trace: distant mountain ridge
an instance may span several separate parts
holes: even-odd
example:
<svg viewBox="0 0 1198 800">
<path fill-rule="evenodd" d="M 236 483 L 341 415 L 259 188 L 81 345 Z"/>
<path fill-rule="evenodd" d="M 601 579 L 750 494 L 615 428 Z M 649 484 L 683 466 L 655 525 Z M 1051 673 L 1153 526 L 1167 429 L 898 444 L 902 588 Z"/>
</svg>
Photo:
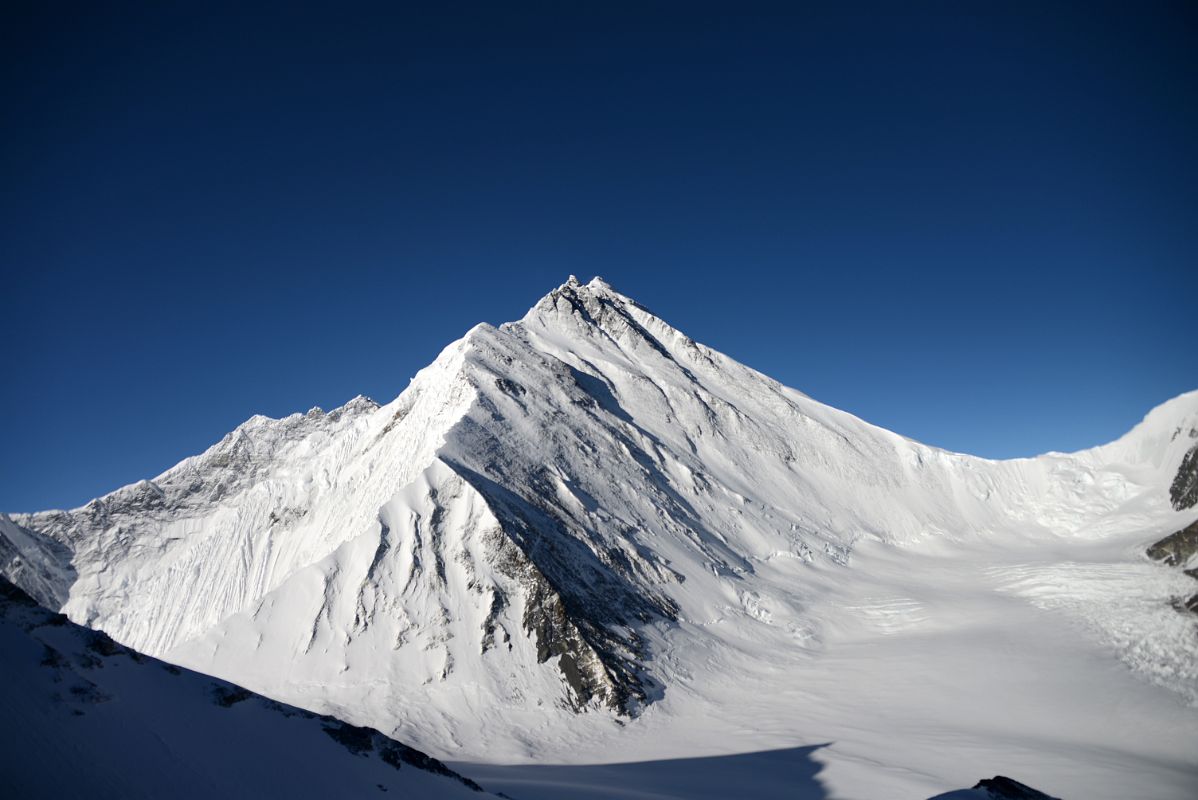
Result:
<svg viewBox="0 0 1198 800">
<path fill-rule="evenodd" d="M 930 635 L 966 641 L 949 589 L 930 591 L 941 578 L 982 570 L 952 591 L 979 592 L 1049 626 L 1070 625 L 1080 642 L 1132 667 L 1147 692 L 1163 685 L 1173 697 L 1198 698 L 1198 679 L 1185 625 L 1147 603 L 1107 609 L 1094 589 L 1139 569 L 1154 593 L 1180 592 L 1181 575 L 1158 570 L 1143 558 L 1143 547 L 1194 520 L 1189 474 L 1198 458 L 1198 391 L 1170 400 L 1119 441 L 1077 453 L 996 462 L 924 446 L 819 403 L 687 337 L 598 278 L 585 285 L 573 278 L 544 297 L 517 323 L 477 326 L 448 348 L 387 406 L 359 397 L 335 411 L 251 419 L 204 453 L 74 510 L 0 516 L 0 572 L 79 623 L 105 630 L 122 643 L 305 707 L 402 736 L 444 757 L 564 758 L 617 746 L 623 729 L 674 731 L 682 708 L 712 707 L 719 726 L 751 729 L 754 743 L 790 742 L 818 700 L 795 692 L 787 676 L 818 675 L 825 657 L 866 635 L 886 646 Z M 794 717 L 770 730 L 731 717 L 768 699 Z M 680 729 L 653 747 L 719 749 L 718 737 Z M 943 784 L 911 776 L 913 791 L 964 783 L 945 774 Z M 898 590 L 940 560 L 943 571 Z M 1165 730 L 1189 730 L 1193 717 L 1181 714 Z M 727 674 L 752 676 L 730 687 Z"/>
</svg>

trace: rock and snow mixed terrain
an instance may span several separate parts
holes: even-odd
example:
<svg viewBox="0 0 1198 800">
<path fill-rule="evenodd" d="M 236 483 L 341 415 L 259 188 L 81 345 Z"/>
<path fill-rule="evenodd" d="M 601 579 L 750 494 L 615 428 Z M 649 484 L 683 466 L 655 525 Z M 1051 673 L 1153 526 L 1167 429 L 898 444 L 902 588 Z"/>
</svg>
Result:
<svg viewBox="0 0 1198 800">
<path fill-rule="evenodd" d="M 1193 618 L 1170 605 L 1195 592 L 1190 574 L 1147 558 L 1144 548 L 1198 520 L 1198 391 L 1168 401 L 1117 442 L 1078 453 L 997 462 L 926 447 L 821 404 L 690 339 L 600 280 L 569 280 L 513 324 L 478 326 L 450 346 L 387 406 L 359 397 L 336 411 L 250 420 L 205 453 L 73 511 L 0 516 L 0 571 L 46 605 L 137 649 L 308 709 L 381 730 L 480 773 L 495 763 L 587 764 L 709 757 L 814 746 L 822 784 L 835 797 L 924 798 L 1002 771 L 1057 797 L 1190 797 L 1198 781 L 1198 641 Z"/>
<path fill-rule="evenodd" d="M 230 684 L 151 659 L 113 642 L 107 635 L 75 625 L 61 615 L 47 611 L 6 580 L 0 578 L 0 701 L 4 730 L 0 752 L 0 784 L 6 797 L 19 798 L 252 798 L 288 796 L 360 797 L 392 792 L 406 798 L 488 798 L 477 785 L 421 753 L 373 731 L 274 702 Z"/>
</svg>

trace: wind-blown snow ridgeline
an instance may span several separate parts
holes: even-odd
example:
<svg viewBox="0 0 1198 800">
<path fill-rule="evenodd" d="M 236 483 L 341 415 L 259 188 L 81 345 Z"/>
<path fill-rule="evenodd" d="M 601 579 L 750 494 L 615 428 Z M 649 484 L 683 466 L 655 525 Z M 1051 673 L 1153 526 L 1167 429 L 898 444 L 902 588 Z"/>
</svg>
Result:
<svg viewBox="0 0 1198 800">
<path fill-rule="evenodd" d="M 0 571 L 47 605 L 132 647 L 312 710 L 383 730 L 445 758 L 581 762 L 710 755 L 820 743 L 826 783 L 840 796 L 926 797 L 1001 770 L 1060 796 L 1183 797 L 1198 779 L 1198 647 L 1192 618 L 1169 607 L 1172 599 L 1194 593 L 1192 577 L 1146 559 L 1145 547 L 1198 519 L 1198 391 L 1170 400 L 1115 443 L 1082 452 L 996 462 L 926 447 L 821 404 L 691 340 L 597 278 L 584 286 L 571 278 L 513 324 L 477 326 L 448 348 L 390 405 L 357 398 L 336 411 L 250 420 L 205 453 L 73 511 L 0 516 Z"/>
</svg>

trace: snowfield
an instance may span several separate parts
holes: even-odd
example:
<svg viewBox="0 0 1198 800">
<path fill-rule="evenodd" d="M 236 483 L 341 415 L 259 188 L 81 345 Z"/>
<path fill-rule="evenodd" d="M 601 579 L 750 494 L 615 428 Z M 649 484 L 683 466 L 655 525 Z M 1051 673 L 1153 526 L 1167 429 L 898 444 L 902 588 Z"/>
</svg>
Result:
<svg viewBox="0 0 1198 800">
<path fill-rule="evenodd" d="M 571 278 L 513 324 L 477 326 L 447 348 L 389 405 L 358 398 L 334 411 L 252 419 L 200 456 L 72 511 L 0 516 L 0 572 L 45 604 L 132 647 L 291 704 L 389 733 L 521 799 L 542 796 L 564 779 L 575 796 L 693 797 L 698 792 L 656 780 L 639 765 L 685 759 L 744 766 L 743 777 L 768 797 L 769 770 L 747 754 L 802 753 L 802 779 L 835 798 L 927 798 L 999 773 L 1063 798 L 1192 798 L 1198 784 L 1198 618 L 1170 605 L 1198 588 L 1185 570 L 1146 558 L 1146 547 L 1198 519 L 1198 391 L 1165 402 L 1121 440 L 1077 453 L 996 462 L 928 447 L 821 404 L 688 338 L 599 279 L 583 284 Z M 591 765 L 545 781 L 551 765 Z"/>
<path fill-rule="evenodd" d="M 154 660 L 116 644 L 105 634 L 82 628 L 41 607 L 6 580 L 0 579 L 0 662 L 3 666 L 0 700 L 4 728 L 0 741 L 0 783 L 7 798 L 92 798 L 96 800 L 146 798 L 366 797 L 389 792 L 404 798 L 485 798 L 481 788 L 421 753 L 370 730 L 353 727 L 257 696 L 244 689 Z"/>
</svg>

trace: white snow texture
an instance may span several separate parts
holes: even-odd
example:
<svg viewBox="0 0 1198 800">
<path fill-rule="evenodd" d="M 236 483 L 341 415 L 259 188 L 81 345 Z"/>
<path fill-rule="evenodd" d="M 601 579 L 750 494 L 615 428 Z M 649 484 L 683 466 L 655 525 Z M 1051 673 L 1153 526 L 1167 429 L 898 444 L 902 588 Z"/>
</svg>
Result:
<svg viewBox="0 0 1198 800">
<path fill-rule="evenodd" d="M 1185 454 L 1198 444 L 1198 391 L 1176 397 L 1114 443 L 1075 453 L 997 462 L 927 447 L 829 407 L 697 343 L 597 278 L 586 285 L 571 278 L 513 324 L 477 326 L 444 350 L 398 398 L 383 407 L 361 397 L 334 411 L 251 419 L 204 453 L 72 511 L 0 516 L 0 571 L 40 600 L 136 649 L 301 707 L 379 729 L 443 759 L 492 764 L 593 764 L 726 755 L 816 745 L 822 783 L 835 798 L 924 798 L 1002 772 L 1052 795 L 1073 798 L 1189 798 L 1198 784 L 1198 640 L 1193 619 L 1169 606 L 1197 585 L 1182 572 L 1145 559 L 1144 547 L 1194 521 L 1198 508 L 1175 509 L 1168 492 Z"/>
<path fill-rule="evenodd" d="M 150 659 L 117 644 L 102 633 L 77 626 L 39 606 L 0 579 L 0 708 L 4 725 L 0 740 L 0 787 L 9 798 L 90 798 L 94 800 L 169 798 L 358 797 L 390 792 L 405 798 L 485 798 L 478 787 L 425 756 L 379 734 L 271 701 L 232 685 Z"/>
</svg>

